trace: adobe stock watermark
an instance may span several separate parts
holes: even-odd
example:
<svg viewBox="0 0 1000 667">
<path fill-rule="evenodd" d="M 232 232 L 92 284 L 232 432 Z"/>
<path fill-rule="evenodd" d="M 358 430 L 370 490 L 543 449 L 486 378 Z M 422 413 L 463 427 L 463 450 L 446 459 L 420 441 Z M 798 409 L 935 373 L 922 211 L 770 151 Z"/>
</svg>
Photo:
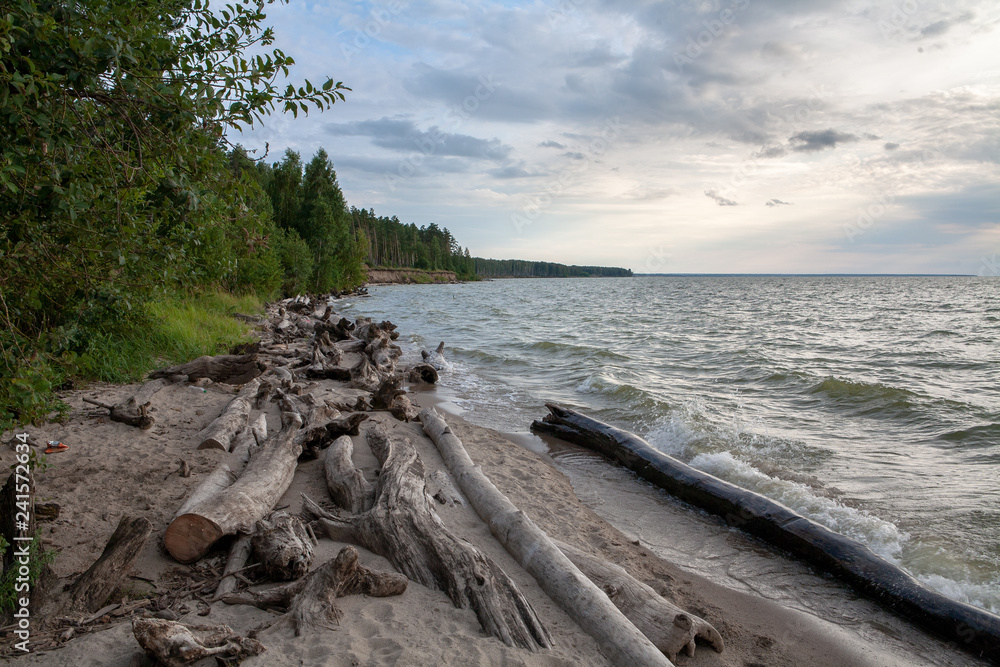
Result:
<svg viewBox="0 0 1000 667">
<path fill-rule="evenodd" d="M 750 7 L 750 0 L 735 0 L 726 8 L 721 10 L 715 18 L 702 21 L 704 28 L 693 37 L 689 36 L 684 52 L 675 52 L 672 57 L 679 73 L 683 73 L 683 66 L 691 64 L 713 45 L 716 39 L 722 36 L 736 21 L 738 14 Z"/>
<path fill-rule="evenodd" d="M 777 122 L 773 132 L 781 136 L 790 136 L 795 134 L 795 130 L 823 108 L 824 104 L 833 94 L 825 84 L 809 88 L 809 95 L 806 100 L 793 108 L 777 110 L 767 110 L 766 115 L 769 120 Z M 783 146 L 763 147 L 749 154 L 741 163 L 733 167 L 727 182 L 716 182 L 709 185 L 708 189 L 725 199 L 734 200 L 739 192 L 749 181 L 757 176 L 761 167 L 761 160 L 784 155 L 787 149 Z"/>
<path fill-rule="evenodd" d="M 920 3 L 916 0 L 905 0 L 900 5 L 893 4 L 891 12 L 889 16 L 889 20 L 881 19 L 875 23 L 883 37 L 887 39 L 896 33 L 900 33 L 910 27 L 914 16 L 920 8 Z"/>
<path fill-rule="evenodd" d="M 849 242 L 853 244 L 859 237 L 867 233 L 891 208 L 896 202 L 898 190 L 891 186 L 886 186 L 876 200 L 866 206 L 858 208 L 855 219 L 844 223 L 843 228 L 844 233 Z M 920 152 L 918 157 L 921 164 L 940 159 L 943 155 L 939 152 L 932 149 L 927 149 Z"/>
<path fill-rule="evenodd" d="M 553 29 L 565 21 L 572 15 L 576 14 L 579 8 L 583 3 L 579 0 L 561 0 L 554 6 L 547 10 L 546 15 L 550 29 Z"/>
<path fill-rule="evenodd" d="M 426 133 L 414 138 L 415 149 L 399 161 L 395 174 L 386 171 L 383 176 L 387 188 L 392 192 L 396 190 L 400 181 L 417 173 L 427 159 L 433 156 L 447 143 L 448 134 L 438 126 L 434 126 Z M 445 110 L 440 121 L 451 131 L 456 130 L 478 110 L 486 100 L 490 98 L 501 84 L 495 81 L 493 74 L 480 76 L 473 91 L 459 103 Z"/>
<path fill-rule="evenodd" d="M 354 56 L 360 53 L 370 45 L 392 21 L 396 17 L 405 9 L 406 5 L 398 0 L 392 0 L 384 9 L 376 7 L 371 9 L 370 14 L 371 18 L 365 23 L 362 30 L 343 31 L 335 36 L 340 38 L 344 33 L 353 32 L 352 39 L 346 41 L 341 39 L 339 43 L 340 51 L 346 62 L 350 64 Z"/>
<path fill-rule="evenodd" d="M 668 248 L 662 244 L 648 249 L 643 266 L 645 273 L 664 273 L 668 263 L 672 258 L 672 254 L 668 252 Z"/>
<path fill-rule="evenodd" d="M 541 193 L 528 197 L 518 210 L 511 213 L 510 219 L 518 235 L 526 225 L 533 224 L 552 203 L 564 193 L 567 187 L 573 183 L 574 179 L 585 172 L 603 155 L 622 132 L 620 118 L 616 117 L 606 120 L 600 133 L 591 140 L 587 147 L 586 152 L 582 153 L 579 160 L 582 164 L 578 167 L 568 166 L 561 171 L 544 186 Z"/>
<path fill-rule="evenodd" d="M 1000 261 L 997 254 L 993 254 L 991 257 L 983 256 L 981 259 L 981 264 L 978 272 L 978 276 L 983 277 L 996 277 L 1000 276 Z"/>
<path fill-rule="evenodd" d="M 14 469 L 15 481 L 15 533 L 13 537 L 14 544 L 7 547 L 13 549 L 14 587 L 14 620 L 13 633 L 19 641 L 14 643 L 14 648 L 25 653 L 29 652 L 29 642 L 31 635 L 31 624 L 29 607 L 31 594 L 31 545 L 34 539 L 30 529 L 32 522 L 32 491 L 33 485 L 31 477 L 29 438 L 27 432 L 15 435 L 16 464 Z"/>
</svg>

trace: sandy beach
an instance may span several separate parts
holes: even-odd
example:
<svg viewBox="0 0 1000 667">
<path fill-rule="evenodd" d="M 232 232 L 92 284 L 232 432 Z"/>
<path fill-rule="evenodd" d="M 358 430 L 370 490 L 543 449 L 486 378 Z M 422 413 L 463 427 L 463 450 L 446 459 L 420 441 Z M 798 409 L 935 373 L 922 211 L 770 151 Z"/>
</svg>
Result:
<svg viewBox="0 0 1000 667">
<path fill-rule="evenodd" d="M 0 639 L 4 658 L 19 666 L 145 665 L 124 609 L 138 615 L 155 609 L 160 615 L 194 624 L 223 623 L 244 635 L 272 619 L 273 613 L 248 606 L 211 603 L 190 584 L 202 580 L 210 591 L 225 564 L 226 550 L 218 548 L 194 565 L 180 565 L 165 552 L 162 534 L 185 498 L 223 458 L 223 451 L 197 449 L 196 434 L 218 416 L 235 394 L 235 387 L 207 382 L 198 387 L 182 381 L 160 390 L 153 403 L 154 426 L 146 431 L 108 420 L 106 413 L 82 402 L 84 397 L 114 403 L 130 395 L 138 386 L 97 385 L 63 394 L 71 410 L 65 422 L 25 429 L 40 441 L 60 440 L 70 448 L 47 457 L 48 469 L 36 473 L 37 501 L 57 503 L 61 509 L 56 520 L 40 523 L 45 546 L 57 550 L 47 603 L 32 628 L 32 653 L 13 651 L 11 634 Z M 671 601 L 714 625 L 725 639 L 724 653 L 699 643 L 695 657 L 679 656 L 676 664 L 729 666 L 977 664 L 870 604 L 854 600 L 854 613 L 884 616 L 885 635 L 863 638 L 816 613 L 805 613 L 749 592 L 727 588 L 684 568 L 683 557 L 711 560 L 713 548 L 733 563 L 732 547 L 747 549 L 748 567 L 764 568 L 766 560 L 750 540 L 738 537 L 724 545 L 710 534 L 693 547 L 691 536 L 705 529 L 705 519 L 667 504 L 653 509 L 659 521 L 677 521 L 677 543 L 652 545 L 611 525 L 639 525 L 628 503 L 628 474 L 615 481 L 620 491 L 587 502 L 601 507 L 600 515 L 579 498 L 572 485 L 587 482 L 581 476 L 571 482 L 539 444 L 474 425 L 453 413 L 442 413 L 475 462 L 504 494 L 551 536 L 620 566 Z M 483 632 L 472 609 L 457 609 L 443 592 L 411 582 L 402 596 L 378 599 L 354 594 L 337 600 L 342 616 L 336 627 L 308 629 L 298 638 L 289 629 L 266 629 L 258 635 L 267 652 L 243 661 L 244 665 L 609 665 L 596 644 L 506 551 L 466 501 L 434 504 L 445 526 L 495 560 L 517 584 L 552 635 L 555 648 L 532 652 L 510 647 Z M 43 619 L 64 588 L 98 557 L 123 513 L 150 519 L 153 530 L 123 591 L 126 605 L 76 627 Z M 354 463 L 373 481 L 378 464 L 365 442 L 365 430 L 382 423 L 393 438 L 409 438 L 423 462 L 429 493 L 451 485 L 442 458 L 417 421 L 401 422 L 385 411 L 374 411 L 354 440 Z M 302 494 L 327 502 L 322 453 L 318 459 L 302 461 L 278 506 L 293 514 L 302 510 Z M 344 544 L 320 536 L 313 568 L 335 556 Z M 358 546 L 362 563 L 377 571 L 394 571 L 388 561 Z M 418 406 L 442 405 L 442 396 L 427 388 L 409 395 Z M 321 380 L 312 392 L 321 396 L 347 392 L 341 382 Z M 270 430 L 280 429 L 280 412 L 273 402 L 264 409 Z M 661 558 L 646 546 L 675 549 L 676 563 Z M 0 447 L 0 464 L 10 466 L 14 452 Z M 190 477 L 180 477 L 181 460 L 190 466 Z M 210 657 L 195 664 L 216 664 Z"/>
</svg>

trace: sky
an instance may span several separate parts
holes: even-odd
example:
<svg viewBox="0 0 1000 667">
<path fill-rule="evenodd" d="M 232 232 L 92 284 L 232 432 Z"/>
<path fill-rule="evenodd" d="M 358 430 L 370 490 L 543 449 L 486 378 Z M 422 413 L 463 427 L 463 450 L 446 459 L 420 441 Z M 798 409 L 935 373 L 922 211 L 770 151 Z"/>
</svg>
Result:
<svg viewBox="0 0 1000 667">
<path fill-rule="evenodd" d="M 328 151 L 349 204 L 422 226 L 433 222 L 448 228 L 473 255 L 627 267 L 641 273 L 949 273 L 1000 275 L 1000 9 L 996 1 L 737 0 L 669 1 L 550 0 L 482 2 L 389 0 L 385 3 L 293 0 L 267 8 L 277 47 L 296 60 L 290 78 L 322 82 L 328 75 L 353 89 L 330 110 L 305 117 L 276 114 L 252 130 L 229 138 L 275 162 L 290 148 L 308 160 L 320 146 Z"/>
</svg>

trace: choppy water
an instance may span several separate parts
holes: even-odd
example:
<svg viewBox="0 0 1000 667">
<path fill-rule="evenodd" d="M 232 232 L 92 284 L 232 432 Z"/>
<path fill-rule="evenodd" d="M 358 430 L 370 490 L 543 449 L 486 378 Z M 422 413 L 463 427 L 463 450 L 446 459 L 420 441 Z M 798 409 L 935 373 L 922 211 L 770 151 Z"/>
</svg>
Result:
<svg viewBox="0 0 1000 667">
<path fill-rule="evenodd" d="M 639 277 L 628 279 L 512 280 L 454 285 L 380 287 L 347 309 L 398 323 L 411 351 L 446 340 L 451 367 L 442 380 L 458 394 L 470 420 L 505 431 L 525 431 L 550 400 L 568 405 L 641 434 L 656 447 L 700 469 L 770 497 L 827 526 L 860 541 L 951 597 L 1000 613 L 1000 282 L 986 278 L 834 277 Z"/>
</svg>

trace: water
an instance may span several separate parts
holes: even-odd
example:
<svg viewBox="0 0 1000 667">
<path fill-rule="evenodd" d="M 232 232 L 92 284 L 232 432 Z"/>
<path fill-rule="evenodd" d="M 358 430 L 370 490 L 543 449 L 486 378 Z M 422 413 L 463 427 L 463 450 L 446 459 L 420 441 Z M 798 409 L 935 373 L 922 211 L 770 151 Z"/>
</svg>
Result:
<svg viewBox="0 0 1000 667">
<path fill-rule="evenodd" d="M 472 421 L 504 431 L 525 431 L 549 401 L 571 406 L 642 435 L 656 447 L 700 469 L 784 503 L 796 511 L 861 542 L 947 596 L 999 613 L 1000 607 L 1000 283 L 987 278 L 863 277 L 639 277 L 628 279 L 514 280 L 453 285 L 381 287 L 346 310 L 398 323 L 408 354 L 446 340 L 451 367 L 442 377 Z"/>
</svg>

